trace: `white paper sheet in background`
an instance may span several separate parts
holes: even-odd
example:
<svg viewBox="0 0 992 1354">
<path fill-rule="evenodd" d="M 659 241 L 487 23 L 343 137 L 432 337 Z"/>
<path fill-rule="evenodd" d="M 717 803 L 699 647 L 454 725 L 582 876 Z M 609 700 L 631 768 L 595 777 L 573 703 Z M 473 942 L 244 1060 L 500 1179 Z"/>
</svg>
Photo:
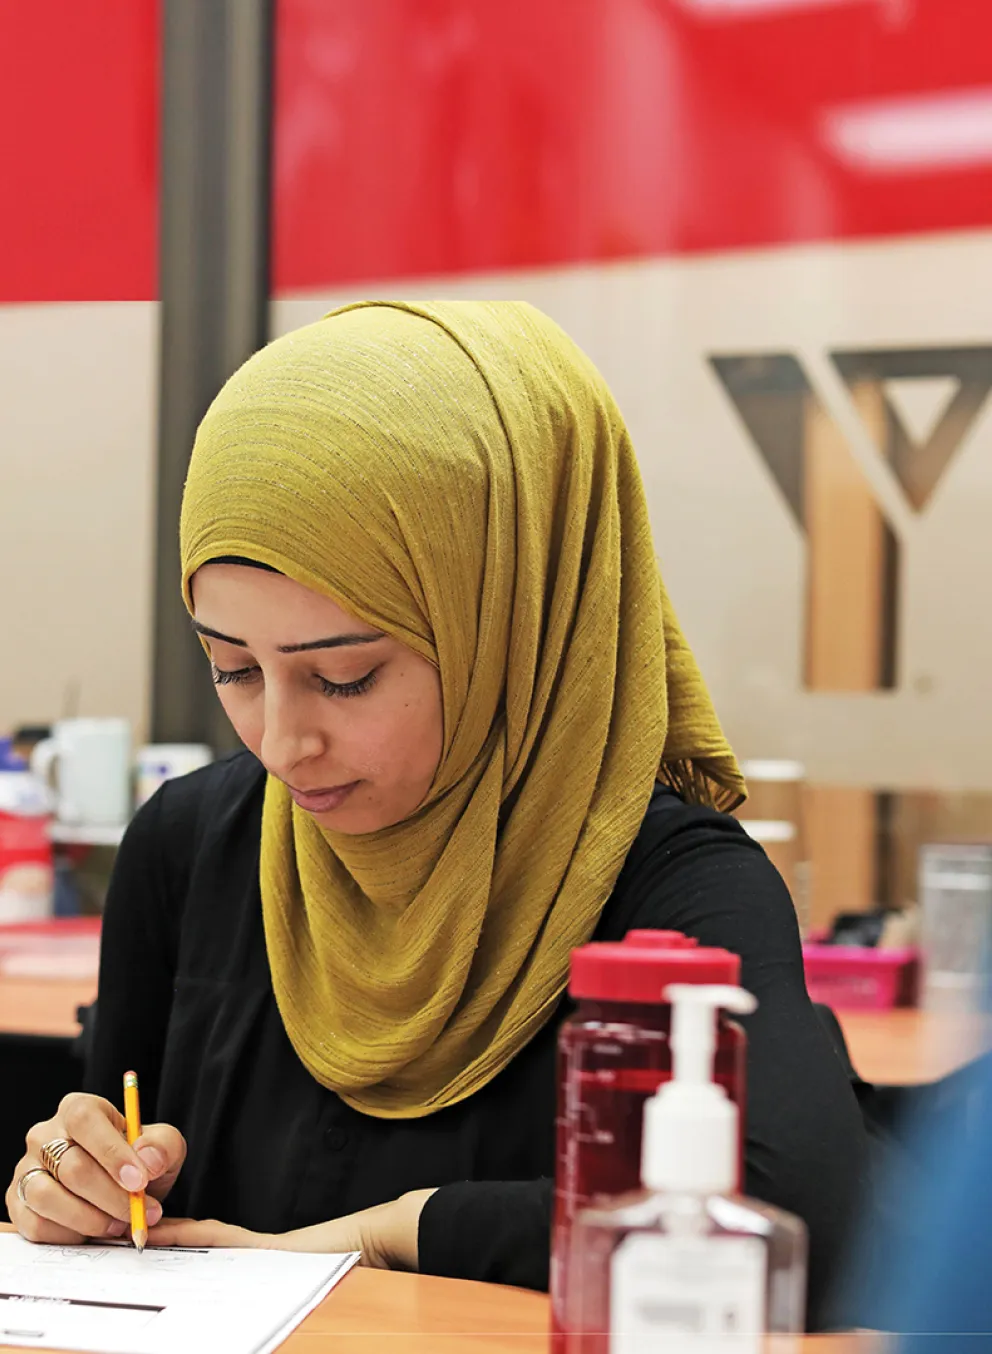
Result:
<svg viewBox="0 0 992 1354">
<path fill-rule="evenodd" d="M 210 1354 L 270 1354 L 358 1260 L 358 1254 L 316 1254 L 246 1249 L 147 1249 L 142 1255 L 129 1247 L 94 1246 L 66 1247 L 34 1245 L 13 1234 L 0 1235 L 0 1344 L 25 1348 L 97 1351 L 101 1354 Z"/>
</svg>

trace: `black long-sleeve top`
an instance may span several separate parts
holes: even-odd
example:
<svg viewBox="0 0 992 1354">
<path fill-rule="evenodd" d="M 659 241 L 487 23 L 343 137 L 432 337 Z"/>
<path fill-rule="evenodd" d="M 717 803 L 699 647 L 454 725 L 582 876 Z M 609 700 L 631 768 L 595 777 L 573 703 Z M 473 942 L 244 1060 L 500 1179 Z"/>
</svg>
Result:
<svg viewBox="0 0 992 1354">
<path fill-rule="evenodd" d="M 424 1207 L 418 1232 L 421 1271 L 542 1288 L 547 1286 L 555 1119 L 555 1052 L 558 1027 L 571 1008 L 566 997 L 554 1017 L 491 1083 L 456 1106 L 417 1119 L 381 1120 L 354 1110 L 310 1075 L 289 1043 L 275 1003 L 265 947 L 258 876 L 264 771 L 253 755 L 241 753 L 165 785 L 136 815 L 121 846 L 106 903 L 96 1024 L 87 1071 L 87 1088 L 118 1103 L 122 1071 L 133 1066 L 141 1075 L 144 1119 L 170 1122 L 188 1139 L 188 1158 L 166 1206 L 171 1215 L 213 1218 L 272 1233 L 329 1220 L 421 1188 L 439 1187 Z M 788 891 L 762 851 L 729 816 L 686 804 L 660 786 L 597 927 L 596 940 L 619 940 L 632 927 L 676 929 L 742 956 L 742 982 L 759 1000 L 757 1012 L 745 1020 L 749 1039 L 746 1150 L 746 1192 L 800 1215 L 811 1230 L 810 1324 L 824 1323 L 826 1298 L 866 1174 L 867 1141 L 849 1079 L 806 994 L 798 930 Z"/>
</svg>

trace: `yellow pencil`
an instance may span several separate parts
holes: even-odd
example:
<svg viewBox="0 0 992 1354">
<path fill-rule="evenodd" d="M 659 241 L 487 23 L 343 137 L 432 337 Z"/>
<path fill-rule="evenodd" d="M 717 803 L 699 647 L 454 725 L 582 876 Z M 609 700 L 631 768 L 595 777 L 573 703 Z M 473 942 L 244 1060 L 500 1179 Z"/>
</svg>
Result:
<svg viewBox="0 0 992 1354">
<path fill-rule="evenodd" d="M 131 1070 L 124 1074 L 124 1100 L 127 1142 L 131 1146 L 142 1135 L 137 1074 Z M 130 1205 L 130 1218 L 132 1239 L 138 1251 L 142 1253 L 147 1241 L 147 1223 L 144 1190 L 129 1193 Z"/>
</svg>

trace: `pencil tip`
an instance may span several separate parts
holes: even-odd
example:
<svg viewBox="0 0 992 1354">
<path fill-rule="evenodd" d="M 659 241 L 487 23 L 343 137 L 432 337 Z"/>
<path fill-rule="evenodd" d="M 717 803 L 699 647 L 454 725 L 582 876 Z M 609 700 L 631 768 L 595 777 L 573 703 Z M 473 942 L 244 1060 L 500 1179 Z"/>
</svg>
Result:
<svg viewBox="0 0 992 1354">
<path fill-rule="evenodd" d="M 141 1254 L 145 1248 L 147 1241 L 147 1232 L 142 1230 L 137 1230 L 132 1233 L 132 1239 L 135 1247 Z"/>
</svg>

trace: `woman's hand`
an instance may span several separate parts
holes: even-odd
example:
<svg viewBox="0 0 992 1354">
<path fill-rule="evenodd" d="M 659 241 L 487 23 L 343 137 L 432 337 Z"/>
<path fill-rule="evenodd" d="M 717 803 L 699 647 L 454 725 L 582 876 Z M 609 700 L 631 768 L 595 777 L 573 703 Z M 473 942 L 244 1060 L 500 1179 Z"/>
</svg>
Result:
<svg viewBox="0 0 992 1354">
<path fill-rule="evenodd" d="M 361 1264 L 375 1268 L 417 1271 L 418 1267 L 418 1233 L 421 1210 L 435 1190 L 427 1189 L 408 1193 L 393 1201 L 325 1223 L 281 1234 L 265 1234 L 211 1220 L 164 1219 L 149 1230 L 148 1246 L 263 1248 L 315 1252 L 361 1252 Z"/>
<path fill-rule="evenodd" d="M 128 1190 L 147 1190 L 147 1217 L 150 1228 L 161 1218 L 161 1205 L 176 1179 L 186 1156 L 186 1143 L 179 1131 L 168 1124 L 147 1125 L 132 1148 L 125 1140 L 125 1117 L 109 1102 L 97 1096 L 74 1092 L 63 1099 L 54 1118 L 34 1125 L 26 1135 L 27 1152 L 19 1162 L 5 1197 L 8 1213 L 17 1230 L 28 1240 L 53 1244 L 77 1244 L 91 1238 L 121 1237 L 127 1230 L 129 1218 Z M 58 1179 L 41 1171 L 41 1149 L 46 1143 L 62 1138 L 71 1140 L 73 1145 L 61 1156 Z M 24 1201 L 19 1197 L 18 1184 L 27 1173 L 34 1171 L 23 1187 Z"/>
</svg>

